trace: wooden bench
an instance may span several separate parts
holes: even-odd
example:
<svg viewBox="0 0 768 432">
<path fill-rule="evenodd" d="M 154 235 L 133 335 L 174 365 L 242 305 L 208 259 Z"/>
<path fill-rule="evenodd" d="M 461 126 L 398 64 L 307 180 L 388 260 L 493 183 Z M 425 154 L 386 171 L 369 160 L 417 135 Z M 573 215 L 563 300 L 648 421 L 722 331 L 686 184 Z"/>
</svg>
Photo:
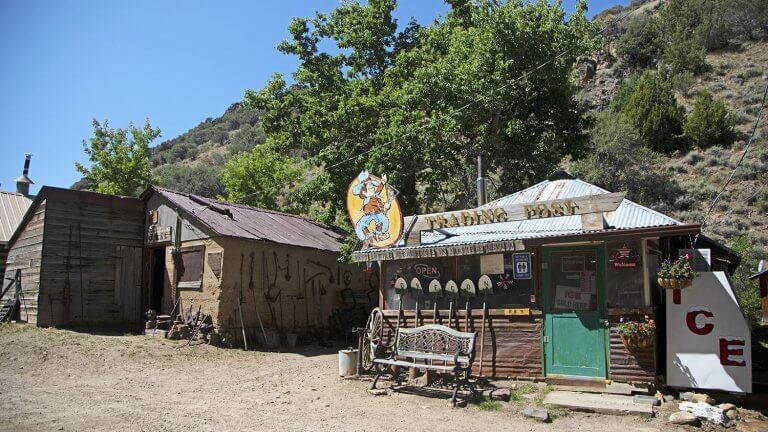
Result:
<svg viewBox="0 0 768 432">
<path fill-rule="evenodd" d="M 412 368 L 424 370 L 432 370 L 453 375 L 453 392 L 451 401 L 455 407 L 457 393 L 462 388 L 468 388 L 476 398 L 477 392 L 474 386 L 470 381 L 471 369 L 474 356 L 476 333 L 460 332 L 442 325 L 432 324 L 414 328 L 398 328 L 391 354 L 386 358 L 375 358 L 373 362 L 377 369 L 377 373 L 370 388 L 375 390 L 377 382 L 388 366 L 399 368 Z M 396 383 L 400 384 L 399 374 L 395 371 L 394 376 Z"/>
</svg>

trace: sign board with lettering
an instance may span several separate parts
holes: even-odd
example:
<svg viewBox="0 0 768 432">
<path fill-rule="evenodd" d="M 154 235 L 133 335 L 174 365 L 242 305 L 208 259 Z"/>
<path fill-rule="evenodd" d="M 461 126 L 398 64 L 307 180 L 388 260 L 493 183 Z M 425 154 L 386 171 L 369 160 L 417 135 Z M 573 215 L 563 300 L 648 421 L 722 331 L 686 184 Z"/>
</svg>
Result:
<svg viewBox="0 0 768 432">
<path fill-rule="evenodd" d="M 159 226 L 155 224 L 150 226 L 148 230 L 147 243 L 151 245 L 153 244 L 167 243 L 173 241 L 172 231 L 173 226 Z"/>
<path fill-rule="evenodd" d="M 412 216 L 406 234 L 406 245 L 419 244 L 421 231 L 513 221 L 589 214 L 615 211 L 624 198 L 625 193 L 621 192 L 586 196 L 560 200 L 539 201 L 534 203 L 520 204 L 514 204 L 507 206 L 477 208 L 473 209 Z"/>
<path fill-rule="evenodd" d="M 666 312 L 667 328 L 666 335 L 667 353 L 666 364 L 668 385 L 674 387 L 748 393 L 752 392 L 752 366 L 750 326 L 743 313 L 727 278 L 723 272 L 702 272 L 694 279 L 691 287 L 681 290 L 666 290 Z"/>
<path fill-rule="evenodd" d="M 530 253 L 513 253 L 513 263 L 514 267 L 513 271 L 514 275 L 514 279 L 523 280 L 527 280 L 532 278 L 531 255 Z"/>
</svg>

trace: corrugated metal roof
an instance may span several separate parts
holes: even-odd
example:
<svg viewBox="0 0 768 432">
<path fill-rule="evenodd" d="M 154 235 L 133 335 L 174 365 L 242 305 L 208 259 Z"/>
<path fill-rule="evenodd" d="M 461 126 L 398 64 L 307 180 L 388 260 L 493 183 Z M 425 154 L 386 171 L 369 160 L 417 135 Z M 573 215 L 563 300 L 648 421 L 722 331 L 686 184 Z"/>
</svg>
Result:
<svg viewBox="0 0 768 432">
<path fill-rule="evenodd" d="M 269 241 L 282 244 L 339 252 L 344 236 L 328 227 L 305 217 L 216 200 L 190 194 L 182 193 L 159 187 L 152 187 L 157 193 L 171 201 L 186 213 L 196 218 L 218 235 Z"/>
<path fill-rule="evenodd" d="M 0 242 L 8 242 L 26 213 L 32 202 L 32 198 L 18 193 L 0 191 Z"/>
<path fill-rule="evenodd" d="M 422 245 L 404 247 L 402 239 L 394 249 L 432 248 L 442 246 L 451 246 L 498 242 L 584 234 L 588 232 L 582 229 L 581 216 L 567 216 L 448 228 L 441 229 L 443 233 L 436 231 L 422 232 Z M 542 182 L 520 191 L 490 202 L 481 207 L 485 208 L 533 203 L 550 200 L 575 198 L 610 193 L 606 190 L 578 179 L 562 179 Z M 679 221 L 656 211 L 628 200 L 624 199 L 616 210 L 604 213 L 608 231 L 658 227 L 664 226 L 683 225 Z M 405 219 L 405 227 L 409 226 L 410 217 Z"/>
</svg>

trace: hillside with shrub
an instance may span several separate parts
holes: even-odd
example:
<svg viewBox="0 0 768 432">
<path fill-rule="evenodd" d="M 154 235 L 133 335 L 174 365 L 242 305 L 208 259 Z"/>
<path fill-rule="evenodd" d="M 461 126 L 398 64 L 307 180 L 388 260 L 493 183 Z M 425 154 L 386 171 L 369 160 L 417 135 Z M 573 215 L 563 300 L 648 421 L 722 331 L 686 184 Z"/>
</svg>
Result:
<svg viewBox="0 0 768 432">
<path fill-rule="evenodd" d="M 768 120 L 755 127 L 768 80 L 768 0 L 656 0 L 634 2 L 628 7 L 613 7 L 595 16 L 590 26 L 607 26 L 603 36 L 579 53 L 571 75 L 578 105 L 589 124 L 569 123 L 571 144 L 552 153 L 564 156 L 559 165 L 585 180 L 615 191 L 626 190 L 632 199 L 691 223 L 702 223 L 714 198 L 738 165 L 731 182 L 706 219 L 705 234 L 726 243 L 744 256 L 744 269 L 753 270 L 758 259 L 768 254 Z M 327 222 L 345 224 L 325 201 L 312 209 L 302 205 L 301 176 L 327 181 L 315 189 L 332 195 L 338 187 L 320 167 L 311 177 L 297 167 L 307 160 L 323 162 L 357 152 L 353 146 L 344 153 L 329 153 L 320 140 L 365 138 L 366 130 L 343 131 L 345 125 L 329 126 L 323 112 L 313 112 L 307 101 L 337 109 L 341 101 L 330 102 L 311 85 L 303 93 L 274 80 L 265 90 L 249 93 L 244 103 L 235 103 L 220 117 L 207 119 L 187 132 L 152 149 L 152 169 L 161 184 L 174 189 L 308 214 Z M 414 77 L 435 73 L 431 87 L 409 82 L 380 94 L 391 98 L 404 88 L 419 95 L 420 101 L 407 94 L 393 106 L 412 106 L 412 111 L 400 113 L 385 128 L 374 122 L 365 125 L 383 141 L 396 132 L 414 133 L 423 104 L 441 105 L 446 93 L 472 81 L 474 71 L 456 67 L 451 49 L 437 38 L 453 24 L 429 28 L 436 38 L 434 42 L 413 23 L 389 42 L 392 52 L 372 53 L 383 58 L 381 66 L 360 63 L 352 54 L 339 70 L 356 70 L 375 86 L 361 90 L 362 79 L 343 77 L 358 87 L 335 84 L 337 95 L 379 91 L 411 62 L 432 62 L 434 71 L 415 70 Z M 408 202 L 405 207 L 419 211 L 470 205 L 474 197 L 471 156 L 453 147 L 465 167 L 451 179 L 438 176 L 440 170 L 416 170 L 403 198 L 436 203 L 429 208 Z M 491 199 L 545 177 L 513 176 L 501 162 L 491 172 Z M 298 42 L 284 42 L 279 50 L 315 61 L 306 67 L 315 67 L 330 58 L 312 57 L 312 47 L 300 45 L 312 40 L 305 20 L 290 24 Z M 438 124 L 445 130 L 428 130 L 412 142 L 429 141 L 443 132 L 463 143 L 477 136 L 459 128 L 467 118 L 457 118 Z M 370 118 L 392 116 L 393 108 L 376 112 L 378 100 L 362 99 L 354 103 L 366 108 Z M 492 138 L 499 141 L 513 137 L 525 142 L 525 125 Z M 526 161 L 517 172 L 551 166 L 540 161 Z M 323 77 L 324 70 L 299 69 L 300 77 Z M 457 8 L 451 18 L 461 27 L 469 18 Z M 406 167 L 414 161 L 413 154 L 394 154 Z M 450 73 L 463 74 L 450 88 L 439 85 L 452 79 Z M 460 33 L 463 44 L 475 44 L 472 33 Z M 305 109 L 309 119 L 299 124 L 294 113 Z M 455 95 L 457 107 L 466 102 L 471 93 Z M 738 281 L 740 292 L 755 290 L 748 282 Z M 755 140 L 739 165 L 748 140 L 754 131 Z M 433 158 L 432 163 L 456 164 L 456 159 Z M 417 49 L 422 40 L 436 44 L 428 50 Z M 295 192 L 298 199 L 273 198 Z M 546 128 L 545 124 L 530 123 L 527 128 Z M 491 26 L 485 37 L 498 37 Z M 466 92 L 479 91 L 482 87 L 468 87 Z M 489 148 L 504 148 L 500 141 Z M 404 54 L 394 56 L 395 49 L 402 49 Z M 468 7 L 457 1 L 453 8 Z M 293 179 L 281 188 L 280 181 Z M 433 59 L 435 52 L 447 55 Z M 582 126 L 586 134 L 575 133 Z M 308 132 L 317 131 L 317 140 Z M 378 82 L 377 74 L 387 78 Z"/>
</svg>

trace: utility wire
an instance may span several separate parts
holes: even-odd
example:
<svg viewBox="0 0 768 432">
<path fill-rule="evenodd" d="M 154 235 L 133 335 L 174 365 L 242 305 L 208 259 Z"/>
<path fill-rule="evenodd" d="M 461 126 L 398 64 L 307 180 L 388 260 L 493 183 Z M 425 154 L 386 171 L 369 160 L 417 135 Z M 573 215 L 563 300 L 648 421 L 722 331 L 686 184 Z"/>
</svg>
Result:
<svg viewBox="0 0 768 432">
<path fill-rule="evenodd" d="M 549 64 L 560 59 L 576 49 L 578 46 L 573 46 L 527 71 L 523 72 L 518 78 L 513 79 L 505 84 L 492 90 L 485 94 L 480 96 L 473 100 L 447 114 L 443 114 L 442 117 L 448 117 L 456 114 L 492 96 L 493 94 L 502 90 L 517 82 L 521 81 L 540 69 Z M 349 157 L 326 167 L 326 170 L 329 170 L 365 155 L 373 151 L 378 148 L 389 146 L 419 131 L 426 129 L 433 122 L 434 118 L 425 118 L 422 125 L 413 130 L 409 131 L 378 146 L 373 147 L 358 154 Z M 590 35 L 593 38 L 601 34 L 615 24 L 625 19 L 639 10 L 641 8 L 636 8 L 618 17 Z"/>
<path fill-rule="evenodd" d="M 752 132 L 743 152 L 737 164 L 734 168 L 721 189 L 715 197 L 708 210 L 704 216 L 701 223 L 701 230 L 703 231 L 708 218 L 731 182 L 744 160 L 755 138 L 756 133 L 762 117 L 768 95 L 768 86 L 767 84 L 763 95 L 761 104 Z M 694 239 L 692 247 L 695 245 L 701 233 L 698 233 Z"/>
</svg>

